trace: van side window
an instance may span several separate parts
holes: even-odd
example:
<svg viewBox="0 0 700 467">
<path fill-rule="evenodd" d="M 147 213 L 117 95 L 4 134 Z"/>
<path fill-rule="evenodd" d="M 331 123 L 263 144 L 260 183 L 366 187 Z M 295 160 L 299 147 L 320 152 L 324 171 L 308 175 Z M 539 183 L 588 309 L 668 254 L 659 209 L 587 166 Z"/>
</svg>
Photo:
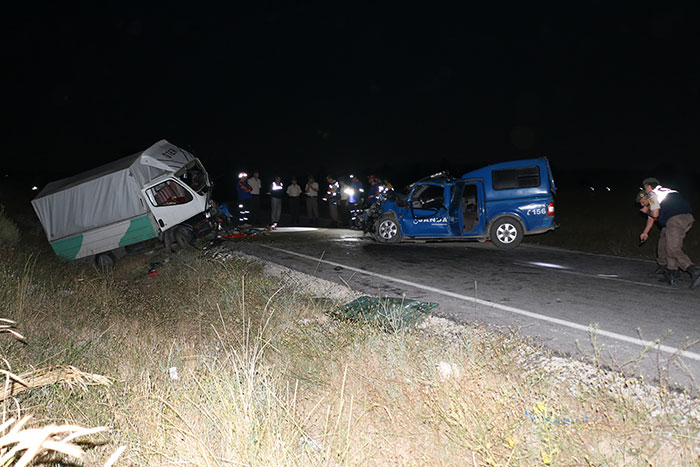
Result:
<svg viewBox="0 0 700 467">
<path fill-rule="evenodd" d="M 540 185 L 540 174 L 539 167 L 535 166 L 529 167 L 522 167 L 510 169 L 494 170 L 492 173 L 492 185 L 495 190 L 514 189 L 536 187 Z"/>
<path fill-rule="evenodd" d="M 166 180 L 166 181 L 155 186 L 149 189 L 150 198 L 154 202 L 156 206 L 162 206 L 184 204 L 192 200 L 193 198 L 191 194 L 183 187 L 179 184 L 171 180 Z"/>
<path fill-rule="evenodd" d="M 443 186 L 431 185 L 423 185 L 416 188 L 411 198 L 411 206 L 415 209 L 440 209 L 444 204 L 444 190 Z"/>
</svg>

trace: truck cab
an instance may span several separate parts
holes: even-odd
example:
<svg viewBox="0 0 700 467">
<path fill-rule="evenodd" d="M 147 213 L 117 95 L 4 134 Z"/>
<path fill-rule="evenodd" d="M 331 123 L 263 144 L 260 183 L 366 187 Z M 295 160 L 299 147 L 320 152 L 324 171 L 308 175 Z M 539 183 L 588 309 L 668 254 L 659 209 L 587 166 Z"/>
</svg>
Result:
<svg viewBox="0 0 700 467">
<path fill-rule="evenodd" d="M 102 165 L 82 173 L 47 184 L 31 203 L 46 233 L 48 241 L 57 255 L 68 260 L 93 257 L 99 265 L 109 266 L 130 246 L 158 237 L 169 248 L 174 242 L 186 247 L 194 237 L 208 228 L 208 218 L 211 201 L 211 184 L 205 168 L 198 159 L 188 152 L 162 139 L 145 150 Z"/>
<path fill-rule="evenodd" d="M 379 242 L 391 243 L 406 239 L 443 240 L 490 240 L 498 247 L 513 248 L 521 242 L 524 235 L 541 233 L 555 228 L 554 217 L 554 197 L 556 189 L 547 157 L 500 163 L 488 166 L 467 173 L 458 178 L 442 173 L 426 177 L 411 185 L 406 195 L 395 194 L 382 201 L 381 215 L 375 224 L 375 237 Z"/>
</svg>

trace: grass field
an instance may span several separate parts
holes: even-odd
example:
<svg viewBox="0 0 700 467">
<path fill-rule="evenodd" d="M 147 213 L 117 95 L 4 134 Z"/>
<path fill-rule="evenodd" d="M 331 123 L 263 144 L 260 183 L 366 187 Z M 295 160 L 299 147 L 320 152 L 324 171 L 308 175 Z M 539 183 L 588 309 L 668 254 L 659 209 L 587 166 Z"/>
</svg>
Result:
<svg viewBox="0 0 700 467">
<path fill-rule="evenodd" d="M 104 431 L 81 437 L 84 465 L 103 465 L 118 448 L 126 447 L 116 465 L 697 465 L 700 461 L 698 402 L 662 387 L 653 387 L 604 371 L 594 364 L 570 363 L 524 341 L 516 333 L 502 334 L 433 319 L 417 330 L 393 333 L 333 319 L 326 312 L 336 303 L 263 273 L 262 265 L 241 259 L 215 260 L 197 251 L 183 251 L 169 257 L 160 251 L 124 259 L 113 271 L 100 271 L 87 264 L 59 262 L 36 233 L 29 232 L 22 240 L 0 245 L 0 317 L 15 320 L 24 343 L 9 334 L 0 336 L 0 353 L 7 371 L 23 375 L 28 388 L 14 383 L 3 399 L 5 417 L 32 414 L 28 427 L 60 426 L 105 427 Z M 633 229 L 610 244 L 633 242 Z M 146 274 L 153 261 L 161 264 L 153 278 Z"/>
</svg>

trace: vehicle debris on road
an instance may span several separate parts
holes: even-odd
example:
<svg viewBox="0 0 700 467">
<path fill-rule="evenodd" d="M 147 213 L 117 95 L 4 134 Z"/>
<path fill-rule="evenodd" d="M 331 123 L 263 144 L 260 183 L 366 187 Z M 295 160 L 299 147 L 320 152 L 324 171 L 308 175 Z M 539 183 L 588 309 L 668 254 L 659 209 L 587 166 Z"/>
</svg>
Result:
<svg viewBox="0 0 700 467">
<path fill-rule="evenodd" d="M 438 305 L 437 303 L 425 302 L 403 298 L 385 297 L 381 298 L 362 296 L 352 301 L 337 307 L 329 312 L 333 317 L 352 321 L 373 324 L 385 330 L 394 332 L 415 327 L 423 321 Z"/>
</svg>

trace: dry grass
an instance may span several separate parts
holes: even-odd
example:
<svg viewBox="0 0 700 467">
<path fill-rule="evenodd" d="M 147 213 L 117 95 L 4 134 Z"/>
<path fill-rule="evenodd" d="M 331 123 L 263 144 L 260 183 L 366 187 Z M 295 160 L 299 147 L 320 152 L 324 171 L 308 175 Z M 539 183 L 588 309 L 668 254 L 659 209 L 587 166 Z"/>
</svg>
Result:
<svg viewBox="0 0 700 467">
<path fill-rule="evenodd" d="M 50 383 L 14 396 L 33 415 L 37 426 L 105 426 L 104 444 L 91 446 L 83 457 L 86 465 L 101 465 L 119 445 L 127 446 L 121 460 L 129 465 L 693 465 L 698 462 L 698 421 L 687 414 L 666 411 L 659 414 L 605 387 L 597 387 L 582 380 L 564 384 L 555 373 L 529 365 L 527 357 L 534 349 L 515 335 L 501 335 L 470 327 L 442 335 L 427 328 L 394 334 L 328 318 L 326 302 L 313 300 L 300 290 L 263 276 L 260 267 L 240 260 L 214 261 L 186 251 L 167 259 L 154 255 L 128 258 L 110 273 L 86 265 L 61 263 L 54 258 L 17 252 L 5 253 L 0 264 L 0 315 L 16 320 L 27 343 L 0 342 L 0 356 L 22 369 L 70 366 L 111 378 L 113 384 L 84 390 Z M 161 263 L 155 277 L 145 275 L 153 261 Z M 661 392 L 658 404 L 669 394 Z"/>
</svg>

